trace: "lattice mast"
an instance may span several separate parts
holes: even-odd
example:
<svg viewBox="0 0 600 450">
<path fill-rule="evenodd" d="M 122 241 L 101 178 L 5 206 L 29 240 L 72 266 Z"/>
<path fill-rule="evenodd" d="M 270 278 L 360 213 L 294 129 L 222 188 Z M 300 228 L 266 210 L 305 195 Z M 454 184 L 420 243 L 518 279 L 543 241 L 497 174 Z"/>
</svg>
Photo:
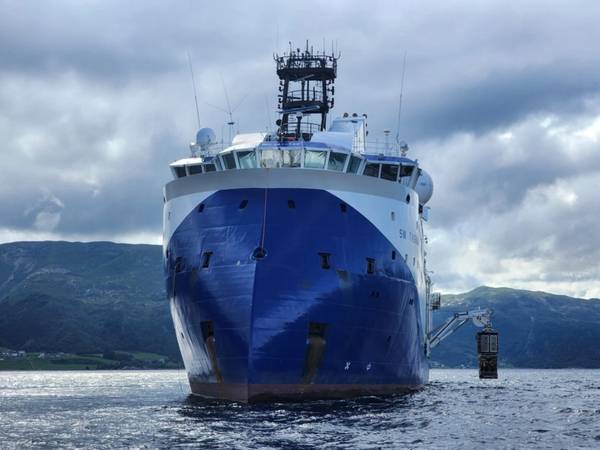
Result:
<svg viewBox="0 0 600 450">
<path fill-rule="evenodd" d="M 279 135 L 284 138 L 291 138 L 309 140 L 313 132 L 325 130 L 327 113 L 334 105 L 334 81 L 336 77 L 338 54 L 315 51 L 310 47 L 307 41 L 305 50 L 293 49 L 291 43 L 289 53 L 277 54 L 273 55 L 277 66 L 277 74 L 280 80 L 278 106 L 281 117 L 277 122 L 279 129 Z M 311 122 L 311 115 L 320 115 L 319 122 Z"/>
</svg>

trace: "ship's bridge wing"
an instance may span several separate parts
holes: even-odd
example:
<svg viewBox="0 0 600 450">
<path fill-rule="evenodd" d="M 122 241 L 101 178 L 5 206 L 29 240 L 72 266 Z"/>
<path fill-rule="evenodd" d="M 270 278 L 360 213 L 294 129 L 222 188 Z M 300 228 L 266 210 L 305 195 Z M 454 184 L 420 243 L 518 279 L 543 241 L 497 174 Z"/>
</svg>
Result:
<svg viewBox="0 0 600 450">
<path fill-rule="evenodd" d="M 199 156 L 197 157 L 180 159 L 174 162 L 169 165 L 174 178 L 181 178 L 186 176 L 204 173 L 213 172 L 220 170 L 218 158 L 212 156 Z"/>
</svg>

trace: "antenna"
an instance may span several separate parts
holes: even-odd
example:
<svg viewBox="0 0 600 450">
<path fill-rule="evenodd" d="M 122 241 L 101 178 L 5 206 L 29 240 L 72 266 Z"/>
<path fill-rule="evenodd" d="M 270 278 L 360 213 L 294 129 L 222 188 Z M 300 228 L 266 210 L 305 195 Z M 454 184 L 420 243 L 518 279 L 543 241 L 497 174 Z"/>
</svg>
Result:
<svg viewBox="0 0 600 450">
<path fill-rule="evenodd" d="M 187 53 L 189 65 L 192 80 L 194 95 L 195 104 L 197 119 L 198 125 L 198 129 L 202 128 L 201 127 L 198 102 L 197 96 L 197 92 L 195 80 L 192 63 L 191 57 L 189 51 L 185 52 Z"/>
<path fill-rule="evenodd" d="M 233 133 L 233 127 L 236 123 L 233 119 L 233 114 L 241 105 L 246 98 L 248 94 L 244 95 L 240 101 L 238 102 L 236 106 L 232 108 L 230 102 L 229 96 L 223 76 L 220 74 L 225 96 L 227 108 L 225 109 L 221 107 L 205 102 L 208 105 L 224 112 L 228 115 L 228 122 L 226 122 L 229 128 L 229 142 L 232 143 Z"/>
<path fill-rule="evenodd" d="M 266 93 L 264 96 L 265 109 L 266 117 L 266 126 L 265 130 L 268 134 L 271 128 L 271 116 L 270 111 L 268 97 Z"/>
<path fill-rule="evenodd" d="M 399 99 L 398 116 L 397 123 L 396 138 L 396 142 L 400 144 L 400 126 L 402 106 L 403 92 L 405 75 L 406 63 L 407 52 L 405 50 L 404 56 L 402 73 L 401 80 L 401 86 Z"/>
</svg>

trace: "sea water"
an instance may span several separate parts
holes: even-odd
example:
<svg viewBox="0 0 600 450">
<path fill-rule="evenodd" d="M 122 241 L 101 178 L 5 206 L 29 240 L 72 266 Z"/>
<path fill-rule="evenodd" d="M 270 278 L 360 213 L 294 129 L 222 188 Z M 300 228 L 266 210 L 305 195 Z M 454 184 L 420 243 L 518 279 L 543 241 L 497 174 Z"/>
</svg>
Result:
<svg viewBox="0 0 600 450">
<path fill-rule="evenodd" d="M 517 447 L 600 448 L 600 370 L 516 370 L 500 370 L 498 380 L 479 380 L 475 370 L 431 370 L 431 383 L 417 393 L 392 397 L 367 397 L 351 400 L 251 405 L 203 400 L 190 396 L 185 373 L 181 371 L 87 371 L 51 372 L 0 372 L 0 448 L 164 448 L 171 447 L 212 448 L 312 448 L 316 447 L 355 448 L 512 448 Z"/>
</svg>

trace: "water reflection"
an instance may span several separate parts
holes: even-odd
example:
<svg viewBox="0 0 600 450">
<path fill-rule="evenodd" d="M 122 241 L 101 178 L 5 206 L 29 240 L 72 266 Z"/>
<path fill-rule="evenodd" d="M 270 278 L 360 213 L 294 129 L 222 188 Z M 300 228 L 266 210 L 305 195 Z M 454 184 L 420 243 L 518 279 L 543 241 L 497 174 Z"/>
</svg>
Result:
<svg viewBox="0 0 600 450">
<path fill-rule="evenodd" d="M 349 447 L 353 448 L 444 447 L 598 447 L 600 440 L 600 372 L 591 370 L 536 371 L 524 370 L 502 371 L 500 380 L 480 382 L 475 371 L 432 371 L 433 382 L 420 392 L 392 397 L 366 397 L 350 400 L 309 401 L 300 403 L 244 404 L 211 400 L 188 395 L 185 374 L 181 372 L 68 372 L 62 373 L 0 372 L 0 448 L 62 448 L 159 447 L 188 446 L 203 448 Z"/>
</svg>

